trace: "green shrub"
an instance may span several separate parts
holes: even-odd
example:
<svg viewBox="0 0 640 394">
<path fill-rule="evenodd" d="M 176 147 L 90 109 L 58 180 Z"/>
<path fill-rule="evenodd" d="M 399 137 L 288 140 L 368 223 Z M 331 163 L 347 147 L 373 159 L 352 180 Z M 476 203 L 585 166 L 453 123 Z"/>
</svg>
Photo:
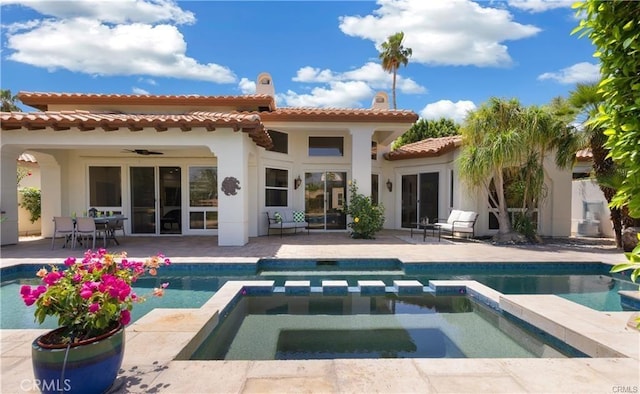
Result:
<svg viewBox="0 0 640 394">
<path fill-rule="evenodd" d="M 22 195 L 22 201 L 19 205 L 29 211 L 30 215 L 30 219 L 31 223 L 36 222 L 41 216 L 41 193 L 39 189 L 32 187 L 28 187 L 19 190 Z"/>
<path fill-rule="evenodd" d="M 350 197 L 348 202 L 346 211 L 351 217 L 351 222 L 347 225 L 352 229 L 351 238 L 373 239 L 376 232 L 382 229 L 384 221 L 384 207 L 380 205 L 374 205 L 369 197 L 358 193 L 356 182 L 354 181 L 349 184 Z"/>
</svg>

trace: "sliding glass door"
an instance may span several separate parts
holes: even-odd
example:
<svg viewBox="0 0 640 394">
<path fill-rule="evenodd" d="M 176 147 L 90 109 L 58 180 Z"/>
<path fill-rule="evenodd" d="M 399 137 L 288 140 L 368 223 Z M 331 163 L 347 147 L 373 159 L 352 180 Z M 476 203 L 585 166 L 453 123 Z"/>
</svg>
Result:
<svg viewBox="0 0 640 394">
<path fill-rule="evenodd" d="M 402 175 L 402 188 L 401 227 L 406 228 L 415 227 L 416 223 L 423 218 L 428 218 L 433 223 L 438 217 L 439 172 Z"/>
<path fill-rule="evenodd" d="M 344 212 L 346 195 L 346 172 L 307 172 L 305 175 L 305 209 L 311 229 L 332 230 L 342 230 L 346 229 L 346 213 Z"/>
<path fill-rule="evenodd" d="M 131 233 L 136 234 L 182 234 L 182 204 L 181 171 L 180 167 L 130 167 L 131 209 Z"/>
</svg>

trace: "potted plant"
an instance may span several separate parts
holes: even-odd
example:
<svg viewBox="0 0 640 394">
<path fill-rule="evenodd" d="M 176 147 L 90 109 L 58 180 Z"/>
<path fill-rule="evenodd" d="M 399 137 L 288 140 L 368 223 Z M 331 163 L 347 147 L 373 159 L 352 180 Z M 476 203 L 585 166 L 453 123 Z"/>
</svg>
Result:
<svg viewBox="0 0 640 394">
<path fill-rule="evenodd" d="M 107 253 L 103 248 L 95 252 L 88 249 L 81 261 L 72 256 L 65 260 L 63 270 L 53 265 L 49 269 L 41 268 L 36 275 L 43 280 L 39 286 L 23 285 L 20 290 L 21 296 L 27 306 L 35 305 L 35 320 L 41 324 L 47 316 L 56 316 L 60 327 L 36 338 L 32 345 L 32 359 L 35 377 L 42 393 L 55 392 L 103 393 L 113 384 L 121 365 L 124 352 L 125 334 L 124 328 L 131 320 L 131 311 L 135 303 L 144 301 L 144 297 L 136 295 L 132 290 L 132 284 L 143 274 L 156 275 L 158 267 L 170 264 L 170 260 L 159 254 L 141 261 L 129 260 L 125 252 L 116 255 Z M 168 284 L 164 283 L 153 291 L 152 296 L 162 296 Z"/>
</svg>

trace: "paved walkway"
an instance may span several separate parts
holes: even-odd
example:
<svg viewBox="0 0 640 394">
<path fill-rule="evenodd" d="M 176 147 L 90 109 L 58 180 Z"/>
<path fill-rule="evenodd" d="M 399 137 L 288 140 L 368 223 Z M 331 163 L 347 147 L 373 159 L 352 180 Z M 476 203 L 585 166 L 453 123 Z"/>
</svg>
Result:
<svg viewBox="0 0 640 394">
<path fill-rule="evenodd" d="M 446 392 L 463 393 L 528 392 L 532 393 L 567 392 L 633 393 L 640 391 L 639 363 L 636 349 L 628 357 L 569 359 L 416 359 L 277 361 L 175 361 L 175 354 L 167 349 L 185 346 L 194 335 L 189 313 L 156 310 L 127 329 L 127 344 L 123 370 L 112 392 L 208 393 L 305 393 L 326 392 L 353 393 Z M 423 243 L 422 235 L 399 231 L 384 231 L 374 240 L 354 240 L 341 233 L 261 237 L 253 238 L 243 247 L 218 247 L 216 237 L 126 237 L 113 251 L 126 250 L 131 257 L 142 257 L 162 251 L 175 262 L 254 262 L 263 257 L 302 258 L 396 257 L 405 262 L 603 262 L 613 264 L 624 260 L 624 255 L 607 241 L 598 245 L 570 240 L 564 243 L 552 242 L 542 245 L 518 246 L 494 246 L 483 242 L 428 239 Z M 34 392 L 30 356 L 30 341 L 45 330 L 1 330 L 1 393 Z M 60 240 L 55 250 L 50 250 L 50 239 L 37 239 L 0 248 L 0 266 L 28 263 L 59 262 L 68 255 L 81 256 L 82 250 L 59 249 Z M 572 323 L 572 317 L 541 299 L 528 297 L 511 299 L 515 308 L 528 305 L 537 319 L 548 311 L 552 323 L 567 327 L 568 335 L 595 330 L 588 321 Z M 611 328 L 612 335 L 600 330 L 601 341 L 624 341 L 612 347 L 640 349 L 640 335 L 624 326 L 629 315 L 621 313 L 594 313 L 599 317 L 609 316 L 616 326 Z M 572 303 L 564 303 L 561 308 L 571 308 Z"/>
</svg>

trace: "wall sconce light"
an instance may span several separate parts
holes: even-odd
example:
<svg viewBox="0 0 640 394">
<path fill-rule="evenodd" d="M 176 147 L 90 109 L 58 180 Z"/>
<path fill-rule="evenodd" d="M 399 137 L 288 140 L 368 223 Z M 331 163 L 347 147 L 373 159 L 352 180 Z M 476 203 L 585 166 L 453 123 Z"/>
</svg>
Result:
<svg viewBox="0 0 640 394">
<path fill-rule="evenodd" d="M 386 183 L 387 188 L 389 192 L 392 192 L 392 189 L 393 185 L 389 178 Z"/>
<path fill-rule="evenodd" d="M 302 180 L 299 174 L 298 176 L 294 181 L 294 187 L 296 190 L 301 186 Z"/>
</svg>

